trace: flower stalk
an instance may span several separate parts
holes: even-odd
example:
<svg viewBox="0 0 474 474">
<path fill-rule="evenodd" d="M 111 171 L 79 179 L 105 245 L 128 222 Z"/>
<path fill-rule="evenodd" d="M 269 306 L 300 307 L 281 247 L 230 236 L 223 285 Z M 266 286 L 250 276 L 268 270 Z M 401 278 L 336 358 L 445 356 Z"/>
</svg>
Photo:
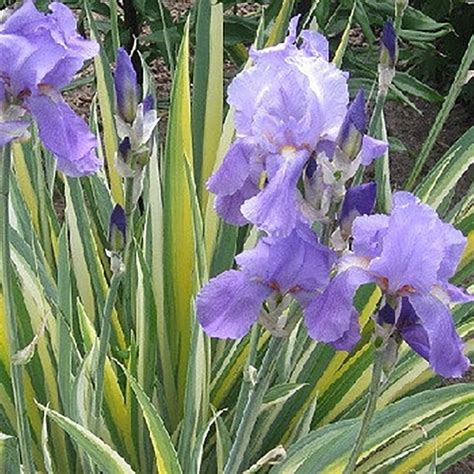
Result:
<svg viewBox="0 0 474 474">
<path fill-rule="evenodd" d="M 251 435 L 258 417 L 264 396 L 269 386 L 278 357 L 284 345 L 286 338 L 282 338 L 272 337 L 259 370 L 254 384 L 249 384 L 248 400 L 245 406 L 227 462 L 224 469 L 224 474 L 235 474 L 242 472 L 241 465 L 246 455 Z"/>
<path fill-rule="evenodd" d="M 11 277 L 12 273 L 9 232 L 10 225 L 9 218 L 9 199 L 11 156 L 11 151 L 9 143 L 2 148 L 1 168 L 0 210 L 2 241 L 2 256 L 1 260 L 2 278 L 2 290 L 5 303 L 5 311 L 7 322 L 7 329 L 10 352 L 10 365 L 16 415 L 21 456 L 24 472 L 28 474 L 36 472 L 35 470 L 31 448 L 32 445 L 25 400 L 22 367 L 13 362 L 15 355 L 20 348 L 19 331 L 15 313 L 15 307 Z"/>
<path fill-rule="evenodd" d="M 378 398 L 380 391 L 382 375 L 385 357 L 384 356 L 386 344 L 382 344 L 381 346 L 375 349 L 375 355 L 369 392 L 369 397 L 363 416 L 357 439 L 343 474 L 352 474 L 355 470 L 356 464 L 367 438 L 371 422 L 375 413 Z"/>
<path fill-rule="evenodd" d="M 123 273 L 122 269 L 119 269 L 113 273 L 107 298 L 104 309 L 101 326 L 100 337 L 99 350 L 97 362 L 97 367 L 95 373 L 95 394 L 94 398 L 93 411 L 95 423 L 95 432 L 98 433 L 100 422 L 100 418 L 104 389 L 104 373 L 107 350 L 109 345 L 111 330 L 111 321 L 113 309 L 116 301 L 119 287 L 122 279 Z"/>
</svg>

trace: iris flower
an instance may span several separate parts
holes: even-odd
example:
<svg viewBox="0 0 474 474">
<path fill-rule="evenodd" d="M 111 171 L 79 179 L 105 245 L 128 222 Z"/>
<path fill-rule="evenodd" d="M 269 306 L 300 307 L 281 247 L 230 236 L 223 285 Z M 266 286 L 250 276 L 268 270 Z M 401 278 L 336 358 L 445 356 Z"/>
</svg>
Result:
<svg viewBox="0 0 474 474">
<path fill-rule="evenodd" d="M 463 353 L 463 343 L 457 334 L 448 304 L 469 301 L 473 298 L 448 282 L 454 274 L 467 240 L 462 233 L 449 224 L 442 222 L 435 211 L 407 192 L 394 193 L 392 214 L 388 216 L 378 214 L 358 217 L 354 220 L 352 250 L 338 262 L 339 272 L 324 291 L 315 297 L 306 309 L 306 323 L 311 338 L 331 344 L 339 349 L 351 350 L 360 338 L 357 312 L 353 305 L 354 294 L 360 286 L 369 283 L 376 283 L 384 293 L 389 306 L 380 310 L 379 321 L 393 325 L 393 329 L 417 352 L 429 362 L 434 371 L 445 377 L 459 377 L 469 368 L 469 361 Z"/>
<path fill-rule="evenodd" d="M 45 145 L 57 158 L 58 168 L 70 176 L 81 176 L 95 172 L 102 165 L 95 152 L 96 140 L 85 122 L 64 102 L 59 91 L 71 82 L 74 76 L 81 68 L 86 60 L 98 54 L 99 47 L 96 42 L 82 38 L 76 31 L 76 21 L 68 7 L 58 2 L 50 3 L 50 14 L 40 13 L 31 0 L 26 0 L 20 8 L 12 13 L 0 26 L 0 147 L 13 140 L 27 136 L 27 130 L 30 124 L 27 114 L 31 115 L 38 125 L 40 137 Z"/>
<path fill-rule="evenodd" d="M 216 211 L 229 223 L 240 225 L 250 222 L 273 236 L 287 237 L 300 223 L 312 224 L 311 218 L 301 212 L 302 197 L 296 186 L 312 154 L 318 153 L 323 145 L 334 150 L 341 134 L 344 147 L 353 137 L 353 117 L 362 115 L 363 125 L 356 120 L 361 135 L 359 147 L 367 163 L 383 153 L 384 149 L 373 150 L 373 143 L 365 137 L 365 110 L 360 110 L 361 101 L 364 109 L 363 97 L 358 99 L 355 106 L 348 109 L 349 96 L 347 83 L 348 75 L 328 61 L 328 43 L 324 36 L 312 31 L 303 31 L 297 43 L 296 29 L 298 17 L 291 19 L 288 37 L 282 44 L 258 51 L 253 49 L 249 52 L 255 64 L 235 77 L 228 90 L 228 102 L 235 110 L 234 121 L 237 138 L 230 148 L 221 166 L 208 182 L 208 189 L 217 195 L 215 203 Z M 333 157 L 325 157 L 328 162 Z"/>
<path fill-rule="evenodd" d="M 299 226 L 286 238 L 262 237 L 254 249 L 245 251 L 235 258 L 240 270 L 229 270 L 210 280 L 197 296 L 197 315 L 201 325 L 207 334 L 212 337 L 236 339 L 244 336 L 260 316 L 263 302 L 272 298 L 279 300 L 288 295 L 305 305 L 317 291 L 321 291 L 329 282 L 329 271 L 335 260 L 335 253 L 318 242 L 315 234 L 308 228 Z"/>
</svg>

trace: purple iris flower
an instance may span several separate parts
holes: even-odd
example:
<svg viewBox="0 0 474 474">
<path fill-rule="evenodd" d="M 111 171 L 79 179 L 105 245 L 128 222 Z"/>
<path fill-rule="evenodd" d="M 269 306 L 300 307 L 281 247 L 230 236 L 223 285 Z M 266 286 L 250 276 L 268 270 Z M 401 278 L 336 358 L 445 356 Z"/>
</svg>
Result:
<svg viewBox="0 0 474 474">
<path fill-rule="evenodd" d="M 339 273 L 322 293 L 316 296 L 306 309 L 306 324 L 312 338 L 331 344 L 338 349 L 351 350 L 360 338 L 357 312 L 353 305 L 354 294 L 361 285 L 368 283 L 376 283 L 388 297 L 398 305 L 393 321 L 394 326 L 400 333 L 404 340 L 429 362 L 434 371 L 445 377 L 459 377 L 469 368 L 469 360 L 463 355 L 463 343 L 457 334 L 447 302 L 467 302 L 473 298 L 460 289 L 450 284 L 448 279 L 453 276 L 466 243 L 464 235 L 450 225 L 441 221 L 435 211 L 407 192 L 394 193 L 393 208 L 391 216 L 381 215 L 362 216 L 355 219 L 352 230 L 353 239 L 352 252 L 342 257 L 339 263 Z"/>
<path fill-rule="evenodd" d="M 262 237 L 254 249 L 245 251 L 235 258 L 241 270 L 229 270 L 210 280 L 197 296 L 197 315 L 201 325 L 207 334 L 212 337 L 237 339 L 244 336 L 259 317 L 263 302 L 273 296 L 282 297 L 289 294 L 303 305 L 309 301 L 316 291 L 323 289 L 329 283 L 329 272 L 335 260 L 335 253 L 319 243 L 314 233 L 308 228 L 301 226 L 292 231 L 286 238 Z"/>
<path fill-rule="evenodd" d="M 288 236 L 299 223 L 307 221 L 299 209 L 300 195 L 296 185 L 309 158 L 320 140 L 335 140 L 346 114 L 348 99 L 347 75 L 328 61 L 328 49 L 327 42 L 322 35 L 302 32 L 302 43 L 296 46 L 296 27 L 298 18 L 294 18 L 290 23 L 289 33 L 284 43 L 261 51 L 251 50 L 251 56 L 255 64 L 238 75 L 228 89 L 228 103 L 235 109 L 234 122 L 238 138 L 225 157 L 222 166 L 209 181 L 209 190 L 217 194 L 216 211 L 228 222 L 241 225 L 250 222 L 273 236 Z M 233 169 L 237 154 L 246 156 L 238 172 Z M 217 184 L 224 173 L 227 178 L 224 183 Z"/>
<path fill-rule="evenodd" d="M 95 172 L 102 164 L 95 154 L 96 140 L 85 122 L 74 113 L 61 97 L 59 89 L 70 83 L 85 61 L 98 53 L 98 44 L 94 41 L 85 40 L 76 32 L 76 21 L 71 11 L 63 4 L 54 2 L 49 5 L 51 13 L 45 14 L 38 11 L 31 0 L 27 1 L 0 25 L 0 145 L 4 145 L 14 139 L 23 137 L 30 122 L 24 118 L 25 111 L 30 112 L 38 125 L 40 137 L 46 146 L 58 159 L 58 168 L 70 176 L 81 176 Z"/>
</svg>

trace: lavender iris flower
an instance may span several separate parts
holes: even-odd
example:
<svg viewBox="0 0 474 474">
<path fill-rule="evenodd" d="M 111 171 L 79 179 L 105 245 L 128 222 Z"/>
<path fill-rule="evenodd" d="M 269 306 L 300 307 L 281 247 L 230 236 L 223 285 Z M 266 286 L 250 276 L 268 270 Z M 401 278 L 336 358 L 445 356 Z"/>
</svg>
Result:
<svg viewBox="0 0 474 474">
<path fill-rule="evenodd" d="M 242 166 L 237 173 L 218 170 L 217 175 L 227 174 L 229 187 L 225 188 L 216 184 L 218 179 L 210 178 L 209 189 L 217 194 L 216 210 L 228 222 L 240 224 L 251 222 L 274 236 L 288 236 L 301 221 L 307 221 L 299 211 L 299 193 L 296 186 L 306 163 L 320 140 L 335 140 L 346 114 L 348 99 L 347 75 L 328 61 L 328 43 L 322 35 L 307 32 L 301 36 L 302 44 L 296 47 L 296 26 L 298 18 L 291 20 L 289 33 L 284 43 L 260 51 L 252 50 L 251 55 L 255 64 L 238 75 L 229 87 L 228 101 L 235 109 L 234 121 L 238 139 L 224 159 L 222 166 L 225 170 L 232 170 L 236 154 L 245 155 L 247 165 L 241 160 Z M 259 177 L 264 171 L 265 180 Z M 255 175 L 256 170 L 260 170 L 259 175 Z"/>
<path fill-rule="evenodd" d="M 263 301 L 273 298 L 281 298 L 286 295 L 290 295 L 304 305 L 308 302 L 317 290 L 321 290 L 329 283 L 329 271 L 335 260 L 335 254 L 317 241 L 316 235 L 307 228 L 301 226 L 292 231 L 288 237 L 282 238 L 265 237 L 260 240 L 255 248 L 244 252 L 235 258 L 241 270 L 229 270 L 212 279 L 199 293 L 197 299 L 197 315 L 201 325 L 207 334 L 214 337 L 236 339 L 244 336 L 259 317 Z"/>
<path fill-rule="evenodd" d="M 95 172 L 102 164 L 95 154 L 96 140 L 85 122 L 74 113 L 61 97 L 59 89 L 70 83 L 85 61 L 98 54 L 99 46 L 95 41 L 85 40 L 76 32 L 76 22 L 72 13 L 64 4 L 54 2 L 49 5 L 51 13 L 45 15 L 38 11 L 31 0 L 26 0 L 23 5 L 0 24 L 0 146 L 26 135 L 29 122 L 25 117 L 25 112 L 29 112 L 38 124 L 40 137 L 48 149 L 54 154 L 58 161 L 58 168 L 70 176 L 81 176 Z"/>
<path fill-rule="evenodd" d="M 357 313 L 353 305 L 354 294 L 361 285 L 368 283 L 376 283 L 396 309 L 391 320 L 401 336 L 414 350 L 427 359 L 435 372 L 446 377 L 459 377 L 468 369 L 469 361 L 463 354 L 463 343 L 457 334 L 447 303 L 452 302 L 465 302 L 473 299 L 447 281 L 454 274 L 466 243 L 465 237 L 451 225 L 441 221 L 435 211 L 407 192 L 394 193 L 393 208 L 390 216 L 378 214 L 356 218 L 353 225 L 353 251 L 342 257 L 339 263 L 339 274 L 333 279 L 324 292 L 316 296 L 306 309 L 306 323 L 311 337 L 330 344 L 339 349 L 351 350 L 360 338 Z M 385 309 L 381 313 L 386 322 L 390 320 Z"/>
<path fill-rule="evenodd" d="M 308 162 L 316 155 L 325 154 L 318 160 L 319 170 L 312 181 L 318 182 L 318 189 L 328 188 L 328 196 L 332 196 L 331 188 L 339 175 L 345 178 L 337 183 L 339 195 L 343 195 L 345 181 L 353 176 L 360 163 L 367 165 L 385 151 L 387 144 L 366 136 L 365 98 L 360 92 L 348 110 L 347 74 L 329 62 L 328 42 L 321 34 L 310 31 L 302 31 L 298 45 L 296 31 L 298 16 L 290 21 L 289 34 L 283 43 L 263 50 L 251 49 L 250 53 L 255 65 L 240 73 L 229 86 L 228 102 L 235 110 L 234 121 L 237 139 L 230 148 L 221 166 L 208 182 L 208 189 L 216 194 L 215 207 L 218 214 L 228 222 L 237 225 L 252 223 L 272 236 L 286 237 L 300 224 L 312 224 L 316 219 L 324 217 L 324 211 L 314 211 L 314 201 L 325 200 L 318 196 L 312 197 L 315 193 L 305 185 L 305 196 L 301 194 L 297 185 Z M 322 176 L 323 172 L 331 182 L 326 183 Z"/>
</svg>

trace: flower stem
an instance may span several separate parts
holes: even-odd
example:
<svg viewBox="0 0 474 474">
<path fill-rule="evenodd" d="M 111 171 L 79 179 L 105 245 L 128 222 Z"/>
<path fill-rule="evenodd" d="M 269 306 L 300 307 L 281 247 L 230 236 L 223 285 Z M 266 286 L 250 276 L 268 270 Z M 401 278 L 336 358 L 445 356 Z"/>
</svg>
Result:
<svg viewBox="0 0 474 474">
<path fill-rule="evenodd" d="M 11 153 L 10 146 L 6 144 L 3 148 L 3 155 L 1 159 L 1 172 L 0 207 L 2 242 L 2 256 L 1 260 L 2 278 L 2 288 L 5 304 L 5 310 L 7 322 L 7 328 L 10 352 L 10 366 L 18 431 L 21 456 L 24 472 L 28 474 L 35 472 L 32 454 L 31 434 L 27 417 L 26 403 L 23 388 L 23 378 L 22 367 L 12 362 L 20 346 L 18 325 L 16 319 L 11 274 L 11 262 L 9 232 L 10 227 L 9 218 L 9 189 L 10 183 Z"/>
<path fill-rule="evenodd" d="M 248 447 L 254 427 L 258 417 L 264 396 L 270 383 L 272 374 L 278 358 L 279 354 L 287 338 L 279 338 L 273 337 L 270 341 L 269 346 L 266 352 L 260 368 L 258 372 L 256 382 L 249 389 L 247 402 L 243 411 L 234 441 L 227 461 L 224 470 L 224 474 L 236 474 L 242 472 L 241 465 L 247 452 Z"/>
<path fill-rule="evenodd" d="M 385 345 L 383 345 L 375 350 L 375 357 L 372 372 L 371 384 L 370 384 L 368 401 L 363 416 L 359 432 L 353 449 L 350 456 L 349 461 L 344 471 L 344 474 L 352 474 L 354 471 L 360 454 L 367 437 L 370 425 L 374 415 L 380 390 L 382 373 L 384 360 L 384 353 Z"/>
<path fill-rule="evenodd" d="M 95 430 L 96 434 L 98 433 L 104 388 L 104 372 L 106 356 L 110 338 L 111 328 L 111 322 L 112 312 L 114 307 L 123 273 L 121 270 L 113 274 L 107 298 L 104 309 L 102 320 L 100 335 L 99 354 L 98 353 L 97 367 L 95 373 L 95 392 L 93 410 L 94 408 Z"/>
<path fill-rule="evenodd" d="M 246 404 L 246 400 L 245 396 L 252 387 L 252 381 L 249 373 L 251 369 L 255 365 L 257 357 L 258 342 L 260 334 L 260 327 L 258 324 L 254 324 L 251 331 L 249 346 L 249 353 L 247 359 L 245 370 L 237 402 L 231 430 L 231 433 L 235 433 L 239 425 L 239 421 L 241 420 Z"/>
</svg>

